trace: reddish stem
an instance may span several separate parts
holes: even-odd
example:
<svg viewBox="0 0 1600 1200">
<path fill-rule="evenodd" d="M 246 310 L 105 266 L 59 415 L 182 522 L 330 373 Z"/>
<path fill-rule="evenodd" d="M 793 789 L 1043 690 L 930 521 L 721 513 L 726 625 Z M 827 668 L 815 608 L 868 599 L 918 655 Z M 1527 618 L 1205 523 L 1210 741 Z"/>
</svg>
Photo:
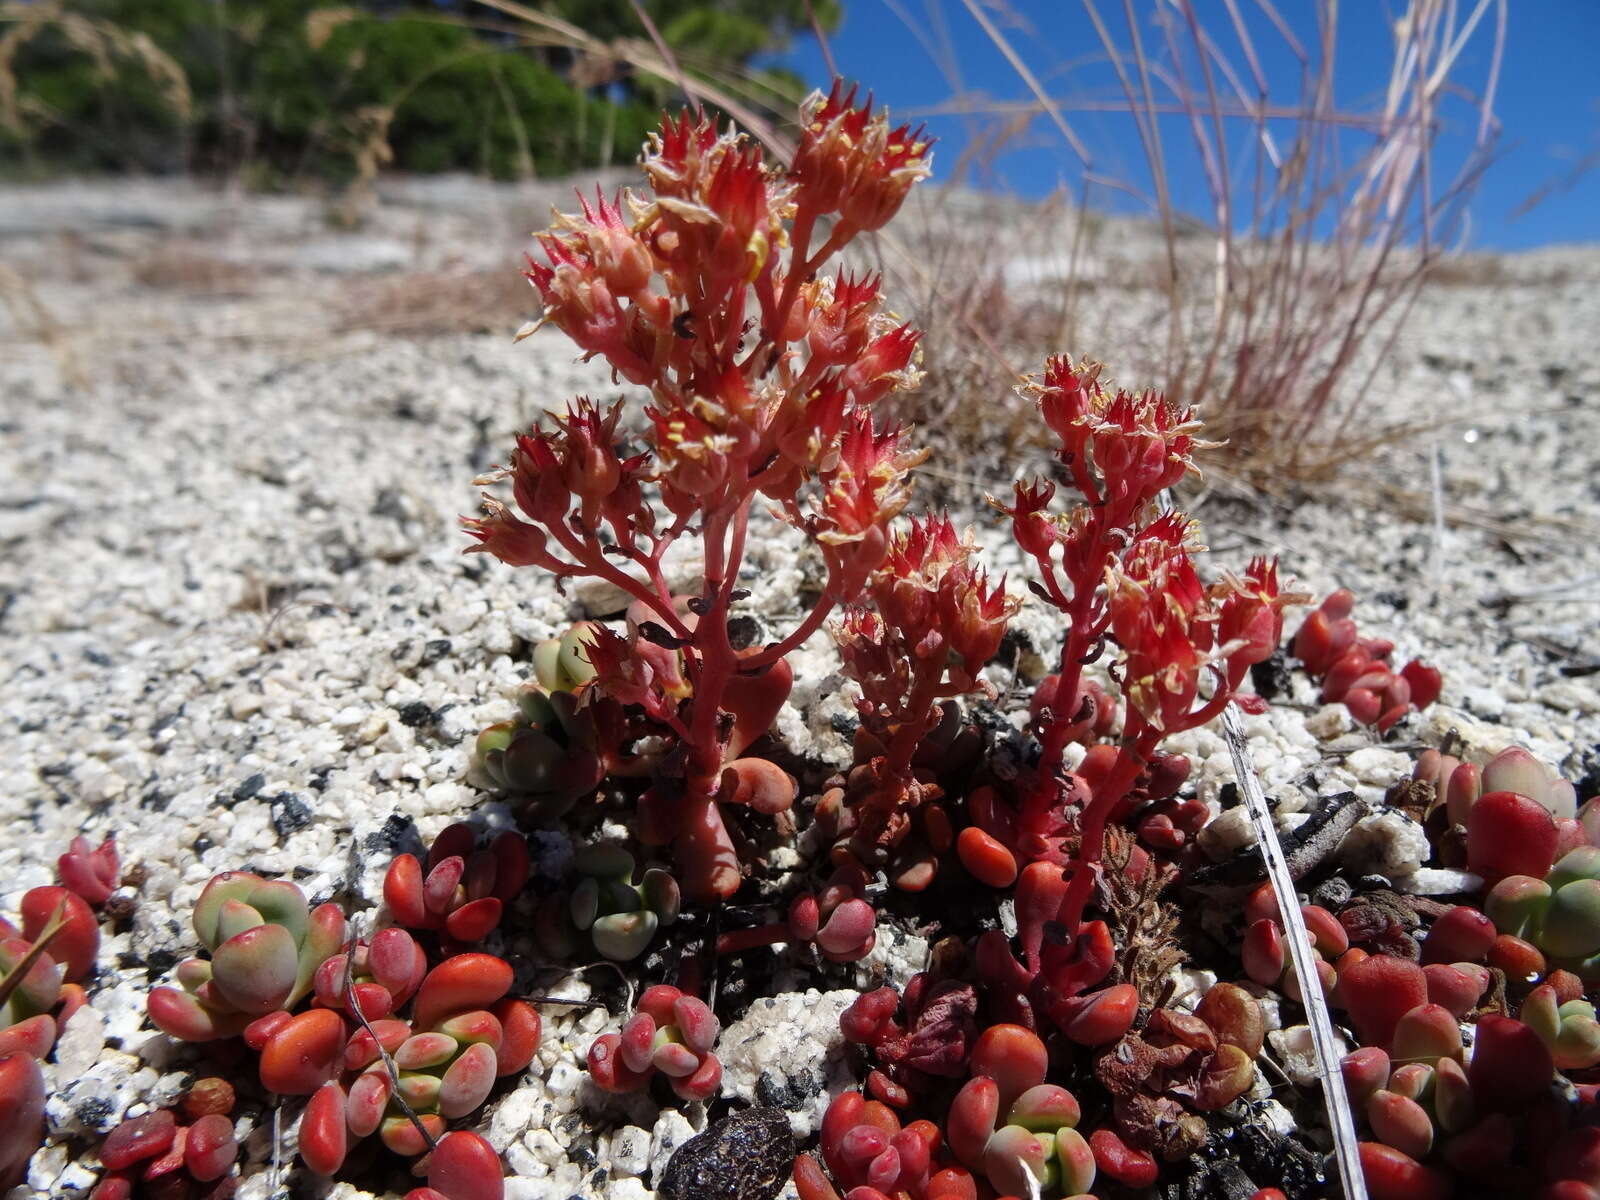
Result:
<svg viewBox="0 0 1600 1200">
<path fill-rule="evenodd" d="M 1117 762 L 1084 810 L 1081 819 L 1081 839 L 1058 919 L 1071 937 L 1077 936 L 1103 857 L 1105 828 L 1110 814 L 1127 794 L 1162 736 L 1161 731 L 1150 730 L 1136 711 L 1130 708 Z"/>
<path fill-rule="evenodd" d="M 717 955 L 725 955 L 739 953 L 750 949 L 797 940 L 786 923 L 781 922 L 758 927 L 721 933 L 717 938 Z"/>
</svg>

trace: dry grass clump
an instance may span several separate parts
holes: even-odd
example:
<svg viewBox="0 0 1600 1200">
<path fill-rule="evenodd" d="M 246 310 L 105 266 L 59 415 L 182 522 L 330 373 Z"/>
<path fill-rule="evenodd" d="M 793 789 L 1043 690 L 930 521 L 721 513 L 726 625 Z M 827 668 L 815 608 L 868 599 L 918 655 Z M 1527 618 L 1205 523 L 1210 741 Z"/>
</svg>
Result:
<svg viewBox="0 0 1600 1200">
<path fill-rule="evenodd" d="M 1015 70 L 1032 99 L 999 105 L 963 90 L 957 54 L 934 55 L 955 92 L 949 110 L 986 123 L 997 149 L 1034 118 L 1047 118 L 1072 188 L 1012 226 L 962 241 L 960 214 L 932 211 L 927 231 L 884 258 L 902 294 L 920 295 L 930 308 L 913 314 L 921 324 L 959 324 L 971 336 L 927 338 L 930 404 L 985 440 L 995 437 L 994 412 L 1021 363 L 1036 359 L 1041 349 L 1115 347 L 1129 384 L 1160 386 L 1183 403 L 1204 404 L 1208 425 L 1228 438 L 1230 467 L 1252 477 L 1318 477 L 1372 446 L 1351 434 L 1369 425 L 1373 378 L 1425 284 L 1441 278 L 1465 232 L 1465 203 L 1490 159 L 1498 129 L 1491 113 L 1507 19 L 1506 0 L 1410 0 L 1391 25 L 1390 65 L 1381 99 L 1362 109 L 1339 107 L 1333 86 L 1341 9 L 1333 0 L 1315 0 L 1315 39 L 1304 42 L 1269 0 L 1201 16 L 1193 0 L 1123 0 L 1117 22 L 1084 0 L 1110 96 L 1052 95 L 1041 80 L 1077 68 L 1069 63 L 1031 64 L 979 0 L 960 2 Z M 1114 177 L 1072 122 L 1080 111 L 1118 122 L 1143 161 L 1130 177 Z M 1174 179 L 1179 159 L 1198 162 L 1203 194 L 1179 195 Z M 1147 215 L 1142 220 L 1097 215 L 1096 209 L 1132 198 Z M 1296 63 L 1290 96 L 1263 62 Z M 1447 127 L 1457 140 L 1447 155 L 1438 146 Z M 931 250 L 939 238 L 952 238 L 943 256 Z"/>
<path fill-rule="evenodd" d="M 162 290 L 209 297 L 248 295 L 255 291 L 261 276 L 261 268 L 218 257 L 196 248 L 179 245 L 167 245 L 137 261 L 132 267 L 132 279 L 138 285 Z"/>
<path fill-rule="evenodd" d="M 430 336 L 467 333 L 510 334 L 538 308 L 527 281 L 516 269 L 496 268 L 452 271 L 426 271 L 352 280 L 345 285 L 336 303 L 338 331 L 375 330 L 399 336 Z"/>
</svg>

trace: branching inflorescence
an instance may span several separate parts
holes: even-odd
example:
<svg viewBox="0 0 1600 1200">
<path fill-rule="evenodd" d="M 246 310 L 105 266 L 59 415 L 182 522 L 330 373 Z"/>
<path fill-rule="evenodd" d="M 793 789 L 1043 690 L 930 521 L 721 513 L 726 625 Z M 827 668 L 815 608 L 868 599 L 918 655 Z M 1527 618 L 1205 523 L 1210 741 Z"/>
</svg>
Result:
<svg viewBox="0 0 1600 1200">
<path fill-rule="evenodd" d="M 701 901 L 732 895 L 741 869 L 718 806 L 729 801 L 776 813 L 793 805 L 794 785 L 768 764 L 732 753 L 729 692 L 754 685 L 821 626 L 835 605 L 857 594 L 888 551 L 888 523 L 907 502 L 906 473 L 919 457 L 901 448 L 899 431 L 874 428 L 870 408 L 880 397 L 914 382 L 917 333 L 883 312 L 877 279 L 822 270 L 852 238 L 885 225 L 928 168 L 927 142 L 836 90 L 808 104 L 800 148 L 788 170 L 769 167 L 755 143 L 688 115 L 665 121 L 642 161 L 653 195 L 583 203 L 540 237 L 544 262 L 530 260 L 528 274 L 546 306 L 543 319 L 651 397 L 637 452 L 628 453 L 621 408 L 579 398 L 545 427 L 520 438 L 509 466 L 490 478 L 509 481 L 518 512 L 488 498 L 484 516 L 467 522 L 481 549 L 509 563 L 602 580 L 630 595 L 640 616 L 626 636 L 598 627 L 586 650 L 601 694 L 642 709 L 675 742 L 639 806 L 644 841 L 673 845 L 684 894 Z M 820 548 L 829 573 L 820 597 L 791 633 L 773 644 L 740 650 L 729 633 L 729 610 L 739 597 L 753 506 L 766 501 Z M 669 548 L 688 535 L 700 541 L 701 585 L 684 605 L 676 603 L 662 567 Z M 662 669 L 644 645 L 679 651 L 683 677 Z"/>
<path fill-rule="evenodd" d="M 1190 471 L 1198 424 L 1190 410 L 1173 407 L 1160 394 L 1109 390 L 1097 365 L 1056 358 L 1032 386 L 1042 416 L 1059 441 L 1058 453 L 1080 501 L 1065 515 L 1048 511 L 1056 486 L 1043 480 L 1017 485 L 1010 515 L 1014 537 L 1040 570 L 1032 590 L 1066 618 L 1058 674 L 1044 684 L 1035 705 L 1043 755 L 1013 807 L 992 793 L 974 800 L 976 825 L 962 835 L 961 857 L 980 879 L 1001 879 L 1038 860 L 1074 866 L 1061 920 L 1071 930 L 1078 926 L 1099 868 L 1105 826 L 1142 784 L 1148 797 L 1174 790 L 1188 769 L 1155 753 L 1162 738 L 1209 722 L 1232 700 L 1250 665 L 1269 656 L 1281 636 L 1281 609 L 1295 597 L 1280 593 L 1275 563 L 1254 560 L 1244 576 L 1205 588 L 1195 571 L 1192 524 L 1182 513 L 1160 509 L 1160 495 Z M 1120 652 L 1117 672 L 1125 701 L 1120 736 L 1113 746 L 1094 746 L 1076 773 L 1064 770 L 1066 748 L 1100 729 L 1104 694 L 1085 678 L 1085 668 L 1099 657 L 1108 638 Z M 1212 692 L 1202 699 L 1200 686 L 1209 678 Z"/>
</svg>

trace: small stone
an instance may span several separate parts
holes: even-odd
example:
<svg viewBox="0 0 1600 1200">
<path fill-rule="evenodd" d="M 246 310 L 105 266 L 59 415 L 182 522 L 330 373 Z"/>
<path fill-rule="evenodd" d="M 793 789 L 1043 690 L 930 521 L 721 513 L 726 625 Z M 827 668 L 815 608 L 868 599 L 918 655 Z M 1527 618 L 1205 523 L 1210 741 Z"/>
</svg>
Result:
<svg viewBox="0 0 1600 1200">
<path fill-rule="evenodd" d="M 651 1169 L 653 1177 L 658 1179 L 663 1176 L 671 1159 L 679 1147 L 696 1135 L 694 1128 L 679 1110 L 670 1108 L 661 1111 L 652 1129 L 651 1156 Z"/>
<path fill-rule="evenodd" d="M 1346 756 L 1344 765 L 1360 782 L 1371 786 L 1387 788 L 1397 779 L 1408 776 L 1412 765 L 1408 756 L 1382 747 L 1365 747 Z"/>
<path fill-rule="evenodd" d="M 1480 877 L 1466 870 L 1423 867 L 1403 877 L 1406 890 L 1416 895 L 1433 896 L 1476 895 L 1482 891 L 1485 881 Z"/>
<path fill-rule="evenodd" d="M 261 693 L 251 690 L 243 690 L 235 693 L 229 700 L 229 714 L 236 720 L 245 720 L 259 712 L 264 707 L 265 699 Z"/>
<path fill-rule="evenodd" d="M 259 772 L 252 775 L 239 784 L 233 791 L 231 798 L 236 803 L 254 798 L 262 789 L 267 781 L 264 774 Z"/>
<path fill-rule="evenodd" d="M 1354 728 L 1354 721 L 1342 704 L 1329 704 L 1322 707 L 1308 717 L 1305 722 L 1305 729 L 1321 741 L 1329 741 Z"/>
<path fill-rule="evenodd" d="M 613 1135 L 610 1145 L 610 1169 L 615 1176 L 638 1176 L 649 1166 L 651 1135 L 648 1131 L 633 1125 L 625 1125 Z"/>
<path fill-rule="evenodd" d="M 271 821 L 280 840 L 287 838 L 291 833 L 304 828 L 312 822 L 313 813 L 303 800 L 291 793 L 281 793 L 270 800 Z"/>
<path fill-rule="evenodd" d="M 81 1077 L 94 1065 L 105 1045 L 105 1018 L 94 1008 L 85 1004 L 65 1024 L 55 1046 L 56 1059 L 59 1069 L 69 1078 Z"/>
<path fill-rule="evenodd" d="M 1223 861 L 1241 849 L 1256 844 L 1257 838 L 1248 810 L 1241 805 L 1225 810 L 1201 829 L 1197 839 L 1202 850 L 1214 861 Z"/>
<path fill-rule="evenodd" d="M 1311 893 L 1311 903 L 1335 913 L 1350 900 L 1353 890 L 1349 882 L 1338 876 L 1333 876 L 1319 884 Z"/>
<path fill-rule="evenodd" d="M 682 1145 L 669 1161 L 657 1191 L 666 1200 L 774 1200 L 788 1181 L 797 1150 L 786 1113 L 771 1106 L 757 1106 L 735 1114 L 715 1124 Z"/>
<path fill-rule="evenodd" d="M 1286 1075 L 1298 1086 L 1312 1086 L 1319 1080 L 1318 1062 L 1310 1027 L 1303 1024 L 1269 1032 L 1267 1037 Z M 1335 1055 L 1341 1058 L 1346 1051 L 1342 1039 L 1334 1036 L 1339 1045 Z"/>
<path fill-rule="evenodd" d="M 396 710 L 398 717 L 402 724 L 415 728 L 430 723 L 433 719 L 433 711 L 427 703 L 420 701 L 412 701 L 399 705 Z"/>
<path fill-rule="evenodd" d="M 1431 847 L 1421 826 L 1396 810 L 1389 810 L 1363 818 L 1341 842 L 1338 853 L 1340 861 L 1358 872 L 1378 872 L 1392 877 L 1414 873 L 1431 853 Z"/>
</svg>

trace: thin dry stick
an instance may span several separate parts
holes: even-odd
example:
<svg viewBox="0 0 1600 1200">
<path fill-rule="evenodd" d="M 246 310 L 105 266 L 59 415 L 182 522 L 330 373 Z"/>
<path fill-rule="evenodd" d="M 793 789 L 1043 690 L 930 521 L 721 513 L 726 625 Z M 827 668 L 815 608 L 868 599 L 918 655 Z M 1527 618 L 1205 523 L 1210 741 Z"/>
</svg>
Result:
<svg viewBox="0 0 1600 1200">
<path fill-rule="evenodd" d="M 272 1163 L 270 1196 L 277 1197 L 282 1195 L 282 1172 L 283 1166 L 282 1143 L 282 1103 L 280 1101 L 274 1105 L 272 1112 Z"/>
<path fill-rule="evenodd" d="M 1433 534 L 1430 558 L 1430 573 L 1432 577 L 1432 592 L 1436 592 L 1442 577 L 1446 525 L 1444 511 L 1443 484 L 1440 447 L 1436 438 L 1430 448 L 1430 477 L 1433 505 Z"/>
<path fill-rule="evenodd" d="M 663 60 L 671 67 L 680 89 L 693 103 L 697 119 L 703 118 L 704 114 L 702 105 L 698 96 L 690 92 L 687 83 L 687 78 L 680 63 L 665 41 L 656 25 L 646 10 L 641 0 L 632 0 L 632 7 Z"/>
<path fill-rule="evenodd" d="M 1223 0 L 1240 63 L 1230 61 L 1190 0 L 1157 0 L 1150 6 L 1165 45 L 1162 61 L 1147 46 L 1135 0 L 1122 0 L 1125 51 L 1094 0 L 1083 2 L 1122 94 L 1121 101 L 1052 97 L 990 22 L 974 15 L 1034 98 L 984 107 L 964 95 L 952 106 L 966 113 L 1008 111 L 1044 115 L 1059 123 L 1068 111 L 1118 111 L 1132 119 L 1155 192 L 1144 199 L 1163 225 L 1169 302 L 1165 390 L 1209 405 L 1234 438 L 1236 454 L 1270 453 L 1276 469 L 1300 470 L 1301 453 L 1284 458 L 1273 447 L 1287 431 L 1296 447 L 1321 429 L 1313 460 L 1354 424 L 1373 385 L 1373 368 L 1356 369 L 1359 350 L 1372 338 L 1381 359 L 1410 313 L 1429 266 L 1453 242 L 1449 230 L 1463 228 L 1465 198 L 1490 156 L 1493 104 L 1503 52 L 1504 0 L 1474 0 L 1470 10 L 1449 0 L 1411 0 L 1397 23 L 1388 87 L 1375 112 L 1349 113 L 1337 108 L 1333 88 L 1339 9 L 1331 0 L 1316 3 L 1317 37 L 1308 49 L 1269 0 L 1254 5 L 1301 67 L 1298 105 L 1273 104 L 1255 36 L 1235 0 Z M 1180 252 L 1178 219 L 1159 122 L 1166 115 L 1182 116 L 1211 197 L 1210 320 L 1195 313 L 1198 347 L 1186 332 L 1202 273 L 1198 256 Z M 1432 154 L 1447 97 L 1476 107 L 1476 137 L 1449 186 L 1439 189 Z M 1479 97 L 1464 91 L 1457 77 L 1492 8 L 1496 15 L 1485 84 Z M 1251 199 L 1242 230 L 1226 121 L 1246 120 Z M 1335 137 L 1350 130 L 1371 141 L 1348 163 Z M 1280 149 L 1269 122 L 1292 122 L 1291 142 Z M 1415 243 L 1415 263 L 1401 261 L 1400 251 Z M 1333 409 L 1340 409 L 1339 429 L 1326 427 Z"/>
<path fill-rule="evenodd" d="M 1340 1065 L 1342 1048 L 1331 1021 L 1309 935 L 1298 903 L 1294 882 L 1257 775 L 1237 710 L 1231 704 L 1223 711 L 1223 730 L 1232 758 L 1239 789 L 1255 829 L 1286 932 L 1286 938 L 1311 1032 L 1335 1146 L 1342 1190 L 1346 1200 L 1366 1200 L 1367 1195 L 1352 1112 Z"/>
<path fill-rule="evenodd" d="M 839 74 L 829 41 L 824 32 L 815 11 L 812 0 L 805 0 L 805 7 L 809 21 L 823 57 L 825 66 L 832 78 L 839 78 Z"/>
<path fill-rule="evenodd" d="M 342 989 L 347 1009 L 352 1012 L 372 1041 L 391 1081 L 391 1096 L 429 1147 L 430 1152 L 437 1148 L 437 1140 L 406 1100 L 396 1065 L 365 1016 L 359 994 L 353 987 L 353 966 L 358 938 L 355 923 L 352 918 L 350 936 L 346 947 Z"/>
<path fill-rule="evenodd" d="M 55 908 L 45 926 L 26 951 L 0 980 L 0 1006 L 4 1005 L 32 968 L 65 926 L 66 920 L 65 912 L 66 904 L 64 898 Z"/>
<path fill-rule="evenodd" d="M 628 39 L 618 39 L 608 42 L 599 39 L 573 24 L 514 0 L 476 0 L 480 4 L 522 22 L 532 31 L 521 34 L 528 44 L 558 45 L 586 53 L 606 53 L 614 55 L 636 69 L 679 86 L 697 107 L 703 102 L 717 105 L 787 162 L 793 146 L 757 111 L 734 94 L 733 80 L 724 79 L 712 80 L 687 74 L 675 65 L 676 58 L 664 58 L 658 48 Z"/>
</svg>

